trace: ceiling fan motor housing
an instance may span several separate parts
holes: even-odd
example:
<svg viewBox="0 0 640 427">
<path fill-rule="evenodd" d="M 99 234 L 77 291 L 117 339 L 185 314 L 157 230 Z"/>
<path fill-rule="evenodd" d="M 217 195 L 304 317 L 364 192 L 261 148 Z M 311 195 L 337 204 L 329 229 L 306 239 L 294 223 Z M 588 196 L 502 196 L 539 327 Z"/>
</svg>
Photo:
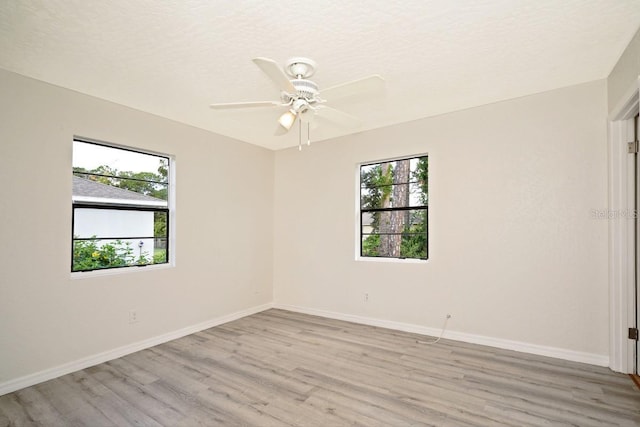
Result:
<svg viewBox="0 0 640 427">
<path fill-rule="evenodd" d="M 296 94 L 298 98 L 303 98 L 310 102 L 315 102 L 319 94 L 318 86 L 313 82 L 309 80 L 303 79 L 294 79 L 290 81 L 296 89 Z"/>
</svg>

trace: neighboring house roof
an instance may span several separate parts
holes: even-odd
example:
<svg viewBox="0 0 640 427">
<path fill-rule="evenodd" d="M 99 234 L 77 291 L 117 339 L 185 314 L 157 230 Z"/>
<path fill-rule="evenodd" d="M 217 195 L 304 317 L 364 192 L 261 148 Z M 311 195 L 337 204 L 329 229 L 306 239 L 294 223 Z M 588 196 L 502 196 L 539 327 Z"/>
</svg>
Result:
<svg viewBox="0 0 640 427">
<path fill-rule="evenodd" d="M 133 205 L 156 206 L 167 207 L 167 201 L 150 196 L 93 181 L 73 175 L 73 187 L 72 198 L 74 202 L 103 203 L 125 205 Z"/>
</svg>

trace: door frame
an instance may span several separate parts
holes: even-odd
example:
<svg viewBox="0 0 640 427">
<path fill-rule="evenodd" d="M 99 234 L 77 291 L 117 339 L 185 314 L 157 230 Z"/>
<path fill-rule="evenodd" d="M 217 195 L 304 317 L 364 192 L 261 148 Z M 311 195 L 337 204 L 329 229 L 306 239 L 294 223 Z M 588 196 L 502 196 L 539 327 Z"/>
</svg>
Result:
<svg viewBox="0 0 640 427">
<path fill-rule="evenodd" d="M 634 214 L 635 204 L 635 183 L 634 156 L 628 155 L 627 144 L 632 140 L 634 133 L 634 116 L 638 114 L 640 103 L 639 95 L 640 78 L 628 90 L 619 105 L 614 108 L 609 116 L 608 129 L 608 208 L 610 213 L 608 222 L 609 234 L 608 250 L 609 256 L 609 316 L 610 320 L 609 355 L 609 365 L 612 370 L 624 373 L 634 373 L 636 368 L 635 353 L 636 345 L 634 341 L 628 339 L 628 328 L 635 325 L 635 269 L 636 259 Z"/>
</svg>

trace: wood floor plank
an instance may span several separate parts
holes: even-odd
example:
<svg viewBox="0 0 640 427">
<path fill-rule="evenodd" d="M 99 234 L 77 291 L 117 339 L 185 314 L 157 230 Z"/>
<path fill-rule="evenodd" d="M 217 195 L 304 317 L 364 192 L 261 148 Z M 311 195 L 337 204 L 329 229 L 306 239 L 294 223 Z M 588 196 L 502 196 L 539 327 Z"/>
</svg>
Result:
<svg viewBox="0 0 640 427">
<path fill-rule="evenodd" d="M 228 323 L 0 397 L 0 426 L 109 426 L 118 425 L 307 427 L 348 426 L 569 426 L 590 427 L 613 426 L 640 426 L 640 392 L 628 376 L 616 374 L 605 368 L 443 339 L 436 345 L 421 344 L 426 338 L 421 335 L 273 309 Z"/>
<path fill-rule="evenodd" d="M 108 388 L 120 398 L 126 401 L 143 413 L 160 423 L 166 425 L 177 425 L 186 417 L 168 403 L 160 401 L 148 393 L 145 387 L 148 383 L 142 384 L 127 376 L 115 366 L 121 367 L 123 364 L 113 364 L 112 361 L 87 369 L 88 373 Z"/>
<path fill-rule="evenodd" d="M 29 426 L 36 425 L 35 421 L 30 415 L 26 404 L 20 402 L 17 393 L 12 393 L 0 397 L 0 426 L 4 427 L 13 426 Z"/>
<path fill-rule="evenodd" d="M 64 419 L 55 407 L 34 387 L 29 387 L 15 393 L 19 403 L 25 410 L 28 414 L 29 418 L 33 420 L 39 420 L 44 419 L 51 420 L 51 424 L 56 425 L 64 425 Z"/>
</svg>

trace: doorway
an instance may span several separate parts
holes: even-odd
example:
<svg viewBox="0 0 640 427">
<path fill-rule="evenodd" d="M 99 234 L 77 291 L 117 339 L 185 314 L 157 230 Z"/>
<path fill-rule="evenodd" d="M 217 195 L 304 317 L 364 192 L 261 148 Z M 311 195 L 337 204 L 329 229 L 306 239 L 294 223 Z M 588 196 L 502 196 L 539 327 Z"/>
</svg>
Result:
<svg viewBox="0 0 640 427">
<path fill-rule="evenodd" d="M 610 112 L 608 147 L 608 204 L 609 212 L 614 213 L 608 220 L 609 238 L 609 306 L 610 320 L 609 349 L 609 366 L 614 371 L 624 373 L 640 373 L 640 349 L 637 342 L 629 339 L 629 329 L 638 326 L 638 321 L 640 282 L 640 219 L 632 215 L 640 210 L 640 168 L 639 155 L 628 148 L 635 148 L 633 143 L 636 139 L 640 106 L 639 82 L 630 87 L 620 104 Z"/>
</svg>

